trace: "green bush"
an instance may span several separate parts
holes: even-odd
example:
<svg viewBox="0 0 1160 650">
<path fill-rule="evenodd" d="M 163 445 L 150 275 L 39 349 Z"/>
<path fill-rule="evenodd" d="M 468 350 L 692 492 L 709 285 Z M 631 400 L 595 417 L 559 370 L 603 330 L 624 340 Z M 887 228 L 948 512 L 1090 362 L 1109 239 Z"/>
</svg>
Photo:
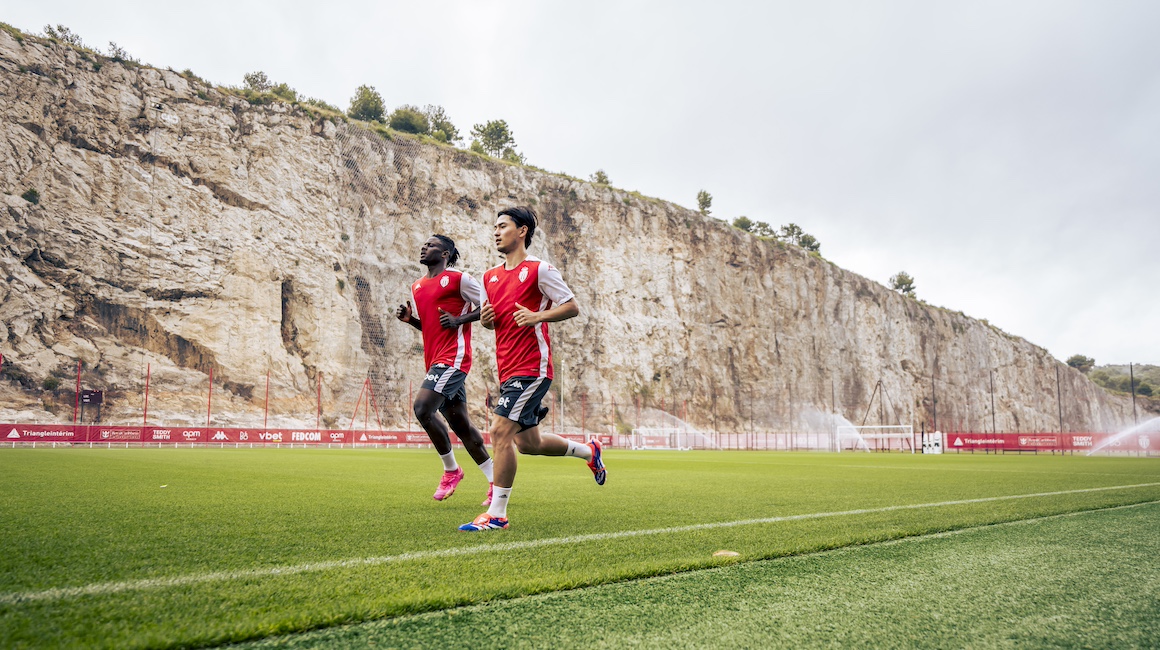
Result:
<svg viewBox="0 0 1160 650">
<path fill-rule="evenodd" d="M 430 128 L 430 124 L 426 115 L 415 106 L 404 105 L 397 108 L 390 116 L 387 122 L 390 128 L 401 132 L 415 134 L 425 134 L 429 132 Z"/>
<path fill-rule="evenodd" d="M 461 138 L 460 134 L 457 128 L 450 120 L 442 106 L 434 105 L 427 105 L 423 111 L 428 120 L 431 135 L 442 142 L 453 143 L 458 142 Z M 438 134 L 441 131 L 444 137 L 440 138 Z"/>
<path fill-rule="evenodd" d="M 188 68 L 183 70 L 179 73 L 182 77 L 190 81 L 196 81 L 209 87 L 210 83 L 193 72 L 191 69 Z"/>
<path fill-rule="evenodd" d="M 483 151 L 490 155 L 503 158 L 509 150 L 514 152 L 515 143 L 512 131 L 504 120 L 492 120 L 482 124 L 475 124 L 471 133 L 474 139 L 472 150 L 475 151 L 475 142 L 479 143 Z"/>
<path fill-rule="evenodd" d="M 753 223 L 748 217 L 744 216 L 740 216 L 734 220 L 732 225 L 737 228 L 747 232 L 751 231 L 753 227 Z"/>
<path fill-rule="evenodd" d="M 1095 365 L 1095 361 L 1093 358 L 1077 354 L 1068 358 L 1066 362 L 1069 366 L 1075 368 L 1081 372 L 1086 374 L 1091 371 Z"/>
<path fill-rule="evenodd" d="M 109 41 L 108 55 L 112 60 L 123 63 L 134 64 L 140 64 L 139 60 L 129 55 L 126 50 L 118 45 L 114 41 Z"/>
<path fill-rule="evenodd" d="M 300 103 L 307 104 L 336 113 L 342 114 L 342 111 L 337 107 L 317 98 L 308 97 L 300 100 Z"/>
<path fill-rule="evenodd" d="M 355 94 L 352 98 L 348 113 L 351 118 L 366 121 L 382 121 L 385 113 L 384 104 L 382 97 L 373 86 L 362 85 L 357 89 Z"/>
<path fill-rule="evenodd" d="M 697 195 L 697 199 L 698 211 L 703 215 L 707 216 L 711 213 L 712 195 L 705 190 L 700 190 Z"/>
<path fill-rule="evenodd" d="M 894 275 L 889 280 L 891 289 L 912 298 L 915 297 L 915 282 L 914 278 L 904 271 L 900 271 Z"/>
<path fill-rule="evenodd" d="M 243 76 L 244 88 L 260 93 L 268 91 L 272 88 L 272 83 L 264 72 L 260 71 L 248 73 Z"/>
<path fill-rule="evenodd" d="M 55 377 L 50 376 L 45 378 L 42 383 L 42 388 L 47 391 L 53 391 L 57 390 L 60 386 L 60 379 Z"/>
<path fill-rule="evenodd" d="M 22 31 L 6 23 L 0 22 L 0 29 L 9 33 L 19 44 L 23 45 L 24 39 L 24 35 Z"/>
<path fill-rule="evenodd" d="M 47 37 L 56 41 L 78 48 L 83 48 L 84 45 L 80 36 L 62 24 L 58 24 L 55 28 L 50 24 L 45 26 L 44 32 Z"/>
<path fill-rule="evenodd" d="M 21 195 L 22 198 L 31 204 L 36 205 L 39 203 L 40 197 L 39 193 L 35 188 L 30 188 Z"/>
<path fill-rule="evenodd" d="M 280 83 L 270 88 L 270 93 L 279 98 L 289 102 L 295 102 L 298 100 L 298 96 L 297 92 L 285 83 Z"/>
</svg>

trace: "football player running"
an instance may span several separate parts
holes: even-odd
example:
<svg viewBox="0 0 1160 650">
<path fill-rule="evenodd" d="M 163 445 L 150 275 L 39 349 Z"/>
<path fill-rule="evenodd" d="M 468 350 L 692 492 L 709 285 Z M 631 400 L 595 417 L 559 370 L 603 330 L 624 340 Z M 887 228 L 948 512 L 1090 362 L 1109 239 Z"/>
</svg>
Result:
<svg viewBox="0 0 1160 650">
<path fill-rule="evenodd" d="M 410 300 L 396 310 L 396 318 L 421 331 L 426 374 L 414 404 L 414 413 L 439 454 L 445 470 L 433 498 L 439 502 L 452 496 L 464 475 L 455 458 L 448 433 L 448 423 L 489 482 L 488 495 L 481 505 L 488 506 L 492 501 L 493 464 L 480 433 L 471 423 L 467 408 L 465 382 L 471 367 L 471 322 L 479 319 L 482 292 L 479 282 L 467 274 L 452 268 L 460 257 L 453 240 L 437 233 L 427 240 L 420 249 L 420 263 L 427 267 L 427 273 L 411 285 L 414 309 Z M 447 424 L 438 415 L 442 412 Z"/>
<path fill-rule="evenodd" d="M 497 415 L 490 428 L 495 466 L 493 500 L 488 510 L 459 529 L 471 532 L 508 528 L 507 507 L 517 470 L 517 449 L 522 455 L 573 456 L 586 461 L 598 484 L 603 486 L 606 476 L 599 440 L 582 444 L 539 430 L 538 425 L 547 409 L 541 409 L 541 401 L 548 391 L 553 375 L 548 324 L 576 317 L 580 313 L 574 295 L 553 266 L 527 254 L 527 249 L 537 226 L 537 216 L 530 207 L 514 207 L 499 212 L 494 231 L 495 244 L 506 261 L 483 274 L 484 300 L 480 315 L 481 325 L 496 332 L 496 353 L 501 391 L 494 411 Z"/>
</svg>

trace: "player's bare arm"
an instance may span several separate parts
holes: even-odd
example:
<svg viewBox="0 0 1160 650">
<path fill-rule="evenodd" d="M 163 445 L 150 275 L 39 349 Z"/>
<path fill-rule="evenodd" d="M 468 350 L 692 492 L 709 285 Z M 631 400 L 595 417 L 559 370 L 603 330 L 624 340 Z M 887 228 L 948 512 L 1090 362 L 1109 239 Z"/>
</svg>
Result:
<svg viewBox="0 0 1160 650">
<path fill-rule="evenodd" d="M 454 315 L 439 308 L 440 318 L 440 324 L 445 329 L 454 329 L 464 324 L 480 320 L 480 309 L 476 309 L 466 314 L 459 316 Z"/>
<path fill-rule="evenodd" d="M 408 300 L 405 305 L 401 304 L 398 307 L 396 311 L 396 318 L 402 322 L 409 324 L 421 332 L 422 329 L 420 320 L 414 316 L 413 309 L 409 300 Z"/>
<path fill-rule="evenodd" d="M 518 326 L 531 326 L 541 322 L 558 322 L 576 317 L 580 312 L 579 308 L 574 299 L 547 310 L 535 312 L 517 303 L 513 319 Z"/>
</svg>

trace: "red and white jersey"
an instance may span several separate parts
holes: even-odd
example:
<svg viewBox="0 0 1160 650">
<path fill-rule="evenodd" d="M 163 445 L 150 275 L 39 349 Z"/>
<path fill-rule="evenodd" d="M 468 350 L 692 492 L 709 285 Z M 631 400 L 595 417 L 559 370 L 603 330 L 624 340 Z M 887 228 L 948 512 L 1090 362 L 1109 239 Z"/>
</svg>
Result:
<svg viewBox="0 0 1160 650">
<path fill-rule="evenodd" d="M 421 323 L 425 365 L 427 369 L 438 363 L 458 369 L 465 373 L 469 372 L 471 364 L 471 327 L 469 322 L 454 329 L 444 329 L 440 323 L 439 309 L 455 315 L 463 315 L 472 311 L 473 305 L 481 305 L 483 298 L 480 284 L 472 277 L 457 270 L 448 268 L 434 278 L 423 277 L 414 282 L 411 287 L 416 315 Z"/>
<path fill-rule="evenodd" d="M 500 384 L 515 376 L 552 378 L 551 347 L 546 321 L 527 328 L 517 325 L 513 319 L 517 303 L 534 312 L 540 312 L 573 299 L 574 295 L 564 282 L 560 273 L 554 266 L 530 256 L 510 271 L 502 264 L 487 271 L 483 277 L 485 303 L 491 303 L 495 311 L 496 353 Z"/>
</svg>

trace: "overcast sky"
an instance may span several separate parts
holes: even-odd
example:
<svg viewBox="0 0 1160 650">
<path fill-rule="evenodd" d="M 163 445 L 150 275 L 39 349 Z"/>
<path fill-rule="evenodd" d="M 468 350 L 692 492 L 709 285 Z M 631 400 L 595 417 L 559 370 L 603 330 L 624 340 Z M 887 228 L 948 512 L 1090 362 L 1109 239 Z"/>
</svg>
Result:
<svg viewBox="0 0 1160 650">
<path fill-rule="evenodd" d="M 258 69 L 302 92 L 345 108 L 359 84 L 375 85 L 389 106 L 441 104 L 463 133 L 485 119 L 506 119 L 530 164 L 583 177 L 602 167 L 617 186 L 694 207 L 700 188 L 713 194 L 713 216 L 798 224 L 821 241 L 825 258 L 884 284 L 899 269 L 914 275 L 920 299 L 977 317 L 1044 347 L 1061 360 L 1080 352 L 1103 363 L 1160 362 L 1160 2 L 1010 2 L 569 2 L 218 2 L 1 1 L 0 20 L 37 34 L 46 23 L 63 23 L 100 50 L 111 40 L 148 64 L 192 71 L 216 83 L 240 85 L 244 73 Z"/>
</svg>

